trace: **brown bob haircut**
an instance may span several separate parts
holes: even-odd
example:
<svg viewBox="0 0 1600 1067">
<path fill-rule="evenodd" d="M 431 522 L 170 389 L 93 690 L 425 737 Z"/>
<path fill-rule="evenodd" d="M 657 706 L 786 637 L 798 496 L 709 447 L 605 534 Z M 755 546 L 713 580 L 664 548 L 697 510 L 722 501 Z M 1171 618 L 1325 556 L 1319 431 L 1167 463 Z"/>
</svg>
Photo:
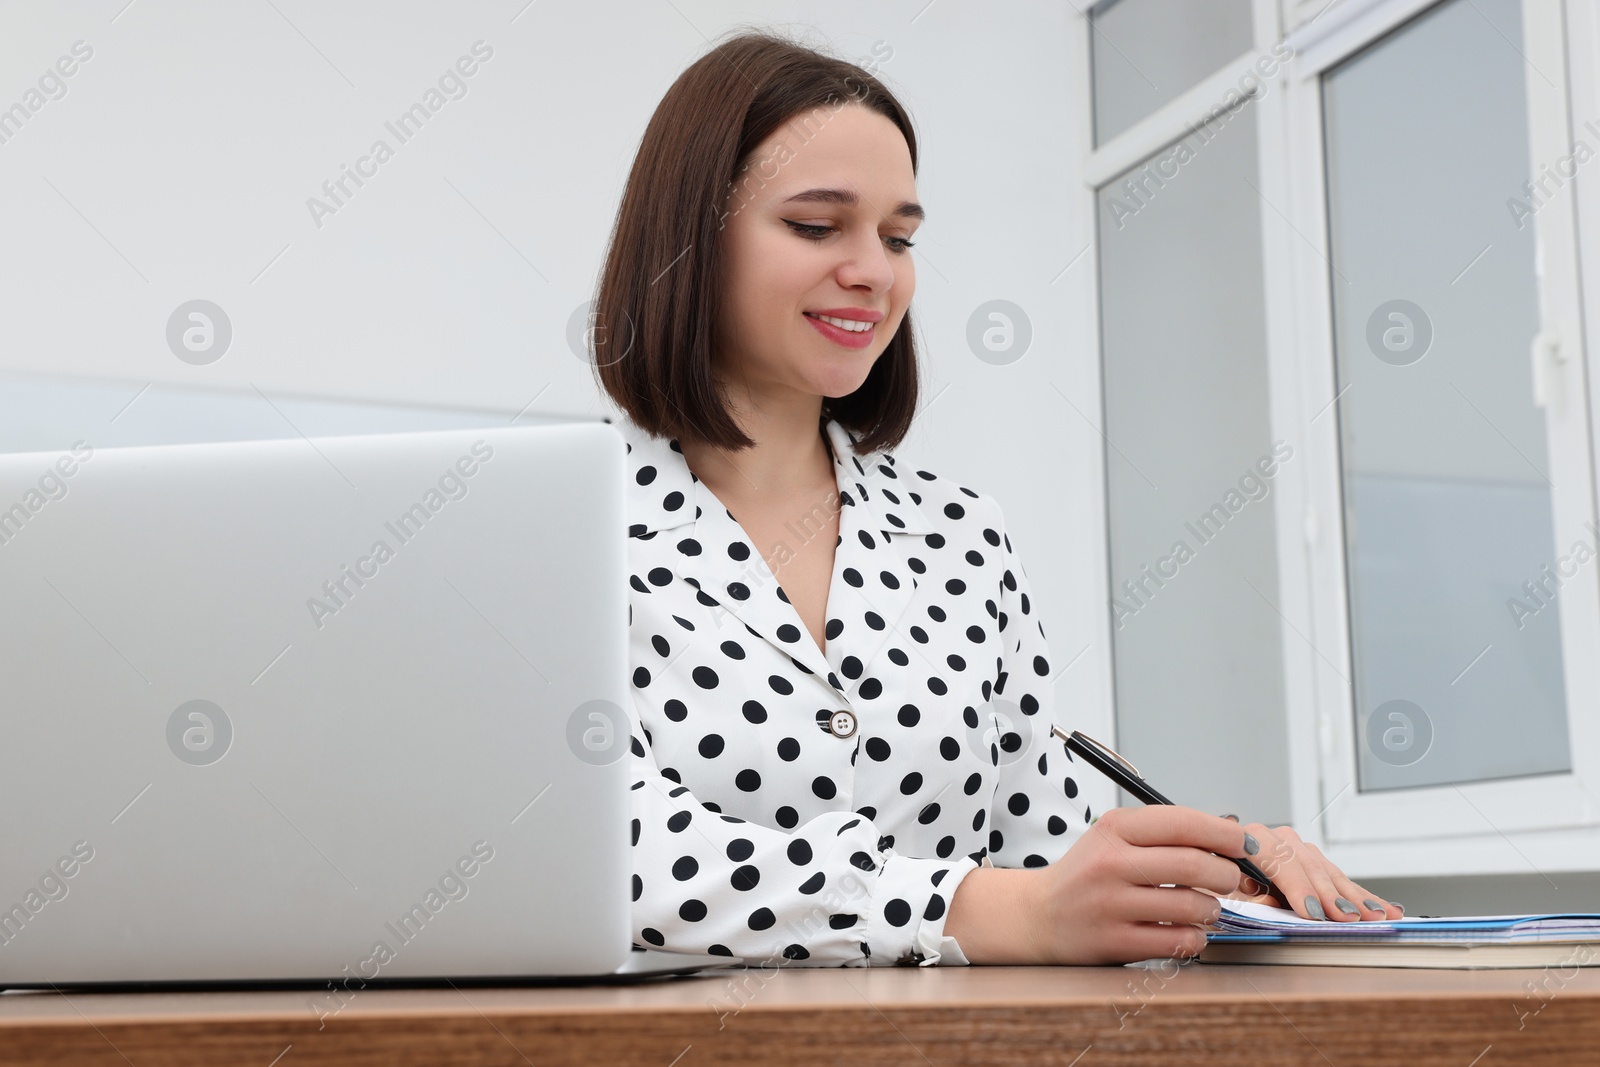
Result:
<svg viewBox="0 0 1600 1067">
<path fill-rule="evenodd" d="M 903 133 L 916 174 L 917 144 L 908 114 L 888 89 L 863 68 L 766 32 L 743 31 L 719 44 L 687 68 L 669 88 L 648 123 L 625 186 L 592 310 L 593 365 L 600 385 L 633 422 L 652 436 L 697 439 L 734 452 L 755 444 L 740 429 L 713 374 L 713 345 L 721 308 L 722 229 L 734 183 L 750 165 L 753 151 L 787 120 L 816 111 L 860 104 L 890 119 Z M 917 402 L 918 380 L 910 310 L 858 390 L 839 398 L 822 397 L 822 414 L 854 432 L 862 454 L 898 445 L 910 428 Z"/>
</svg>

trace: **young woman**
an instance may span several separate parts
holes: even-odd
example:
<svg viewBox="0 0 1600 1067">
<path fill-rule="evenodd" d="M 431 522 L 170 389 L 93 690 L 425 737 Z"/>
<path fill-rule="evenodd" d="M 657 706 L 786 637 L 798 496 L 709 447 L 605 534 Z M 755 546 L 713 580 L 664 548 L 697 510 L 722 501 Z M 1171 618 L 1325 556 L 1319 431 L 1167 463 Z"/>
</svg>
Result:
<svg viewBox="0 0 1600 1067">
<path fill-rule="evenodd" d="M 1179 807 L 1112 809 L 1095 820 L 1078 799 L 1077 766 L 1057 739 L 1045 635 L 1025 572 L 994 498 L 896 460 L 917 404 L 918 379 L 909 305 L 916 285 L 911 241 L 925 214 L 916 201 L 917 141 L 902 105 L 864 69 L 764 33 L 733 36 L 689 67 L 669 89 L 648 125 L 627 183 L 595 303 L 597 378 L 625 416 L 617 422 L 628 443 L 635 940 L 647 946 L 821 965 L 1120 962 L 1197 953 L 1221 897 L 1260 892 L 1226 857 L 1255 856 L 1301 916 L 1340 920 L 1396 918 L 1402 911 L 1356 885 L 1293 832 Z"/>
</svg>

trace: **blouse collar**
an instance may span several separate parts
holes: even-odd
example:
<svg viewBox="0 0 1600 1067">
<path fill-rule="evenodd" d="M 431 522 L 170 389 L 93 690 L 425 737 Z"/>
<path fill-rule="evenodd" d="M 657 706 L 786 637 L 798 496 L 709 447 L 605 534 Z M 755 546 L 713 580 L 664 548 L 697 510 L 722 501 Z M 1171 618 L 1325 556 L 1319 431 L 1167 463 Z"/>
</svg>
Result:
<svg viewBox="0 0 1600 1067">
<path fill-rule="evenodd" d="M 695 485 L 700 481 L 689 468 L 676 438 L 653 437 L 624 416 L 610 423 L 615 424 L 630 447 L 627 459 L 627 519 L 631 536 L 672 529 L 695 520 Z M 916 488 L 900 475 L 904 472 L 891 450 L 882 449 L 868 453 L 857 450 L 858 436 L 830 418 L 824 429 L 833 448 L 836 485 L 844 506 L 862 504 L 871 515 L 871 521 L 861 525 L 892 534 L 928 534 L 935 530 L 911 495 Z"/>
</svg>

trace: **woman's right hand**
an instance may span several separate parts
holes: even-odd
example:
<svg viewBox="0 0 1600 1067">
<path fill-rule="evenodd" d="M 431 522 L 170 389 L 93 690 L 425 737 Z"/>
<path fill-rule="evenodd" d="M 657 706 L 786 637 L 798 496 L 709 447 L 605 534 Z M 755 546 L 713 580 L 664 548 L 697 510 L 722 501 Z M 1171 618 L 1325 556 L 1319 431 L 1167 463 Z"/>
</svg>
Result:
<svg viewBox="0 0 1600 1067">
<path fill-rule="evenodd" d="M 1221 908 L 1217 897 L 1237 891 L 1241 880 L 1240 868 L 1225 857 L 1247 857 L 1246 831 L 1236 822 L 1191 808 L 1167 805 L 1107 809 L 1058 861 L 1046 867 L 1007 871 L 986 867 L 969 872 L 958 887 L 945 928 L 972 963 L 1017 964 L 1119 964 L 1153 958 L 1194 957 L 1207 941 L 1201 925 L 1215 920 Z"/>
</svg>

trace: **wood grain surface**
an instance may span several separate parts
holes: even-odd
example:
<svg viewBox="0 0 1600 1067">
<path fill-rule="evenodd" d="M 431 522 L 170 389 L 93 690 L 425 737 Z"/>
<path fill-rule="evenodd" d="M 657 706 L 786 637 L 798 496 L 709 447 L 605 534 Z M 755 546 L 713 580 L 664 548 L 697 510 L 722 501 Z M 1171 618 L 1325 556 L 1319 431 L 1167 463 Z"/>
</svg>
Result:
<svg viewBox="0 0 1600 1067">
<path fill-rule="evenodd" d="M 114 1067 L 298 1067 L 336 1063 L 344 1067 L 605 1064 L 687 1067 L 709 1064 L 1036 1065 L 1179 1065 L 1185 1067 L 1291 1064 L 1445 1067 L 1600 1063 L 1600 973 L 1593 969 L 1464 971 L 1167 964 L 1166 968 L 770 968 L 655 980 L 627 987 L 372 989 L 351 993 L 337 1011 L 316 1012 L 306 991 L 97 994 L 44 992 L 0 995 L 0 1063 L 17 1067 L 66 1064 Z"/>
</svg>

